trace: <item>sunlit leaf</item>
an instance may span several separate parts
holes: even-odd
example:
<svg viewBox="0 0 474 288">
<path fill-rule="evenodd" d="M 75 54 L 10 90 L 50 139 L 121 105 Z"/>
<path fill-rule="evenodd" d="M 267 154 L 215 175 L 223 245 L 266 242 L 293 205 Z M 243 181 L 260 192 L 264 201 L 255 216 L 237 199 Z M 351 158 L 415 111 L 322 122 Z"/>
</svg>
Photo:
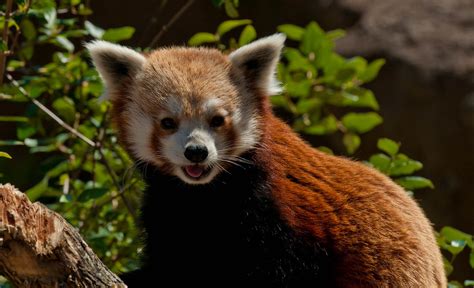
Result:
<svg viewBox="0 0 474 288">
<path fill-rule="evenodd" d="M 351 133 L 345 133 L 343 137 L 343 143 L 347 150 L 348 154 L 353 154 L 359 147 L 361 143 L 361 139 L 360 138 L 357 134 Z"/>
<path fill-rule="evenodd" d="M 391 156 L 395 156 L 395 155 L 398 151 L 400 144 L 390 139 L 386 138 L 380 138 L 377 143 L 377 147 L 381 150 L 385 152 L 389 155 Z"/>
<path fill-rule="evenodd" d="M 95 25 L 89 21 L 86 20 L 84 23 L 84 26 L 87 32 L 93 37 L 97 39 L 101 39 L 103 36 L 105 32 L 105 30 Z"/>
<path fill-rule="evenodd" d="M 239 38 L 239 46 L 243 46 L 249 43 L 255 39 L 257 35 L 257 34 L 254 27 L 251 25 L 247 25 L 243 30 Z"/>
<path fill-rule="evenodd" d="M 232 18 L 235 18 L 239 16 L 239 14 L 234 4 L 231 0 L 225 0 L 224 3 L 224 7 L 227 15 Z"/>
<path fill-rule="evenodd" d="M 7 159 L 12 159 L 12 158 L 8 153 L 0 151 L 0 157 L 9 158 Z"/>
<path fill-rule="evenodd" d="M 201 32 L 197 33 L 189 39 L 188 44 L 188 45 L 193 46 L 197 46 L 206 43 L 213 43 L 217 42 L 217 39 L 215 35 L 210 33 L 204 32 Z"/>
<path fill-rule="evenodd" d="M 222 36 L 228 32 L 238 27 L 245 25 L 251 24 L 252 22 L 251 20 L 247 19 L 244 19 L 240 20 L 228 20 L 223 22 L 218 26 L 217 31 L 217 35 Z"/>
<path fill-rule="evenodd" d="M 430 180 L 420 176 L 407 176 L 401 178 L 395 179 L 396 182 L 403 187 L 408 190 L 413 190 L 425 188 L 434 188 L 433 184 Z"/>
<path fill-rule="evenodd" d="M 364 72 L 362 72 L 359 76 L 360 80 L 361 80 L 366 83 L 371 81 L 378 75 L 379 71 L 384 64 L 385 64 L 385 60 L 383 59 L 379 59 L 372 61 L 367 67 Z"/>
<path fill-rule="evenodd" d="M 107 29 L 103 34 L 102 37 L 103 40 L 113 42 L 117 42 L 130 39 L 133 35 L 135 31 L 135 28 L 130 26 L 126 26 L 124 27 Z"/>
<path fill-rule="evenodd" d="M 23 19 L 20 25 L 23 36 L 28 40 L 33 40 L 36 38 L 37 34 L 36 29 L 33 23 L 28 19 Z"/>
<path fill-rule="evenodd" d="M 343 124 L 348 130 L 359 133 L 363 133 L 367 132 L 371 130 L 375 127 L 381 124 L 383 121 L 382 117 L 378 114 L 374 112 L 362 113 L 354 113 L 352 112 L 347 114 L 341 119 Z"/>
<path fill-rule="evenodd" d="M 278 31 L 284 33 L 288 38 L 293 40 L 300 41 L 302 38 L 305 31 L 305 29 L 299 26 L 291 24 L 282 24 L 284 25 L 279 25 L 277 28 Z"/>
<path fill-rule="evenodd" d="M 370 163 L 376 168 L 380 171 L 386 173 L 390 167 L 391 159 L 387 156 L 384 154 L 380 153 L 378 154 L 372 155 L 369 160 Z"/>
<path fill-rule="evenodd" d="M 108 189 L 106 188 L 91 188 L 85 190 L 79 195 L 78 200 L 78 201 L 82 202 L 86 202 L 92 199 L 96 199 L 99 198 L 104 195 L 108 192 Z"/>
</svg>

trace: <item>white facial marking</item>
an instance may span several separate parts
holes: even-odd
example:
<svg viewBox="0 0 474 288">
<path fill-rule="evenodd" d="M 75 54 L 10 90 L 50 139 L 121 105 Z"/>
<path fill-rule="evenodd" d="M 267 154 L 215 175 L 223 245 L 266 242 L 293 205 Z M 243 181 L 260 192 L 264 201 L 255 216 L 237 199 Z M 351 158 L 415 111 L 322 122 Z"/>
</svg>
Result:
<svg viewBox="0 0 474 288">
<path fill-rule="evenodd" d="M 150 146 L 150 138 L 153 132 L 153 122 L 151 118 L 140 110 L 139 108 L 132 104 L 125 113 L 129 116 L 130 121 L 127 123 L 128 133 L 128 140 L 131 144 L 132 151 L 137 158 L 141 160 L 151 162 L 160 165 L 164 164 L 157 158 L 156 154 Z"/>
<path fill-rule="evenodd" d="M 165 105 L 166 105 L 169 112 L 173 114 L 171 115 L 180 115 L 183 109 L 180 101 L 178 101 L 177 97 L 167 97 L 165 101 Z"/>
</svg>

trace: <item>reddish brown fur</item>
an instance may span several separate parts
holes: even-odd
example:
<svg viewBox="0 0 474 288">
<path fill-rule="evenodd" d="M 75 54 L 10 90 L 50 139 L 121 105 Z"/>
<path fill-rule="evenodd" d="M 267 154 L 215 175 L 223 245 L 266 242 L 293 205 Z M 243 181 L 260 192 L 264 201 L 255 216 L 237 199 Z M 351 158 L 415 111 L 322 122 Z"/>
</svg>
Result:
<svg viewBox="0 0 474 288">
<path fill-rule="evenodd" d="M 338 157 L 328 155 L 312 148 L 298 137 L 289 127 L 272 114 L 268 98 L 260 93 L 251 93 L 255 98 L 244 101 L 255 101 L 262 137 L 259 146 L 258 160 L 270 173 L 272 193 L 282 217 L 295 231 L 320 243 L 333 254 L 333 273 L 339 287 L 446 287 L 446 281 L 440 253 L 430 224 L 414 200 L 409 197 L 404 190 L 382 174 L 362 164 Z M 231 67 L 228 58 L 215 50 L 174 48 L 154 52 L 146 57 L 151 64 L 144 67 L 145 72 L 130 85 L 135 102 L 151 115 L 162 108 L 161 101 L 170 95 L 180 95 L 180 104 L 187 118 L 203 112 L 195 108 L 195 104 L 205 99 L 223 97 L 227 110 L 232 111 L 239 102 L 239 94 L 249 87 L 237 87 L 244 84 L 244 75 Z M 114 92 L 122 95 L 111 97 L 114 105 L 112 114 L 125 147 L 129 147 L 125 127 L 128 120 L 122 113 L 129 100 L 126 90 Z M 151 139 L 152 148 L 159 153 L 158 138 L 165 136 L 157 124 Z M 228 140 L 234 142 L 238 136 L 228 121 L 223 129 Z"/>
<path fill-rule="evenodd" d="M 328 155 L 312 148 L 298 137 L 288 126 L 267 111 L 264 121 L 265 129 L 261 148 L 272 153 L 260 153 L 261 159 L 271 172 L 273 193 L 282 215 L 290 226 L 303 235 L 310 235 L 335 255 L 334 272 L 338 287 L 446 287 L 446 281 L 440 253 L 436 243 L 431 225 L 413 199 L 409 197 L 405 191 L 379 172 L 362 164 L 338 157 Z"/>
</svg>

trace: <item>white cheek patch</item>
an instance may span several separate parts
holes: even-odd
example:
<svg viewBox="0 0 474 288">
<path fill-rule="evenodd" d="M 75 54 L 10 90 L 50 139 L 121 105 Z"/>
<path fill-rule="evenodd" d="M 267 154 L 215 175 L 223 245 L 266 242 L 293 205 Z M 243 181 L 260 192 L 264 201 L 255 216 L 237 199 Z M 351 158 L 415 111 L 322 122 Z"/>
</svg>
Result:
<svg viewBox="0 0 474 288">
<path fill-rule="evenodd" d="M 153 131 L 153 122 L 151 118 L 142 112 L 136 107 L 131 106 L 125 113 L 128 117 L 129 121 L 127 124 L 127 140 L 131 145 L 131 149 L 135 157 L 141 160 L 158 164 L 158 165 L 162 165 L 162 163 L 158 158 L 155 153 L 150 146 L 151 142 L 150 136 L 151 138 Z"/>
<path fill-rule="evenodd" d="M 178 131 L 175 133 L 162 139 L 161 138 L 162 150 L 163 155 L 167 160 L 176 165 L 186 165 L 186 160 L 184 156 L 184 149 L 188 132 L 184 129 L 181 126 Z"/>
<path fill-rule="evenodd" d="M 235 143 L 235 154 L 239 155 L 255 147 L 259 140 L 261 134 L 258 128 L 257 121 L 257 115 L 253 108 L 248 105 L 243 104 L 241 109 L 236 110 L 233 115 L 233 121 L 237 136 L 237 143 Z"/>
<path fill-rule="evenodd" d="M 170 96 L 166 98 L 165 103 L 166 106 L 168 111 L 173 115 L 179 115 L 181 114 L 183 109 L 182 104 L 177 98 L 179 98 L 174 96 Z"/>
</svg>

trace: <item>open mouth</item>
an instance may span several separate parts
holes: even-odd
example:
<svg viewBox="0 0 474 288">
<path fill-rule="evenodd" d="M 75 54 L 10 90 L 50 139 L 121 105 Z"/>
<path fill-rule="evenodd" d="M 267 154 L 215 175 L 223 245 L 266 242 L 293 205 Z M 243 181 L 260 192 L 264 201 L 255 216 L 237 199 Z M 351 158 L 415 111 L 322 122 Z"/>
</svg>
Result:
<svg viewBox="0 0 474 288">
<path fill-rule="evenodd" d="M 211 169 L 210 167 L 206 167 L 201 165 L 188 165 L 181 168 L 186 176 L 194 180 L 198 180 L 205 177 L 206 176 L 210 173 Z"/>
</svg>

